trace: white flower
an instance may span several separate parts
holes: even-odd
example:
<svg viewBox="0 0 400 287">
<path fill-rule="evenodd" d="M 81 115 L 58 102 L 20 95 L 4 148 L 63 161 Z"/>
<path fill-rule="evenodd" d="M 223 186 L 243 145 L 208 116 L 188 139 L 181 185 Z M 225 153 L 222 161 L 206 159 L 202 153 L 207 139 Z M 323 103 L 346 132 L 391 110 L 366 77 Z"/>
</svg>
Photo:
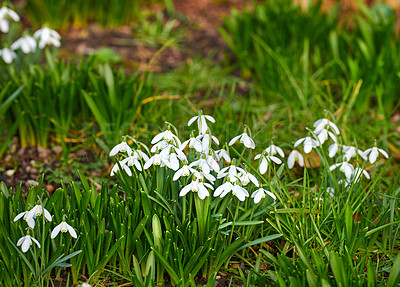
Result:
<svg viewBox="0 0 400 287">
<path fill-rule="evenodd" d="M 254 175 L 246 171 L 245 170 L 239 178 L 242 184 L 245 186 L 251 181 L 254 185 L 258 187 L 259 186 L 259 182 L 258 181 Z"/>
<path fill-rule="evenodd" d="M 238 182 L 233 186 L 232 193 L 232 194 L 236 196 L 240 201 L 244 201 L 246 197 L 250 196 L 249 195 L 246 189 L 245 189 L 238 184 Z"/>
<path fill-rule="evenodd" d="M 17 22 L 21 19 L 20 18 L 16 12 L 9 8 L 5 6 L 4 6 L 0 8 L 0 29 L 3 33 L 7 33 L 9 30 L 9 19 L 13 20 L 13 21 Z"/>
<path fill-rule="evenodd" d="M 302 167 L 304 166 L 304 159 L 302 154 L 296 150 L 291 150 L 293 151 L 289 154 L 287 164 L 288 162 L 288 167 L 289 169 L 293 168 L 295 161 L 297 160 L 299 165 Z"/>
<path fill-rule="evenodd" d="M 181 196 L 185 196 L 189 191 L 196 192 L 197 192 L 200 199 L 205 199 L 205 197 L 209 196 L 209 193 L 207 188 L 212 189 L 213 189 L 213 186 L 210 184 L 202 182 L 197 179 L 198 180 L 194 180 L 182 189 L 179 195 Z"/>
<path fill-rule="evenodd" d="M 197 152 L 201 152 L 202 150 L 202 142 L 198 139 L 193 136 L 188 140 L 182 143 L 182 144 L 180 147 L 181 151 L 182 150 L 187 146 L 185 145 L 189 144 L 189 148 L 194 148 Z"/>
<path fill-rule="evenodd" d="M 138 150 L 134 150 L 133 153 L 132 157 L 133 156 L 134 156 L 140 160 L 148 161 L 147 160 L 149 159 L 148 155 L 139 149 Z"/>
<path fill-rule="evenodd" d="M 137 154 L 132 155 L 134 156 L 130 156 L 122 161 L 121 160 L 121 165 L 125 165 L 130 166 L 128 167 L 134 166 L 140 171 L 142 171 L 142 167 L 140 161 L 138 159 Z"/>
<path fill-rule="evenodd" d="M 127 152 L 130 157 L 132 154 L 132 150 L 129 146 L 125 141 L 124 141 L 119 144 L 116 145 L 110 152 L 109 156 L 115 156 L 117 153 L 122 152 Z"/>
<path fill-rule="evenodd" d="M 61 38 L 57 31 L 51 29 L 47 27 L 43 27 L 35 32 L 33 36 L 35 37 L 33 38 L 39 39 L 39 48 L 42 49 L 47 45 L 52 45 L 56 47 L 60 47 L 61 44 L 60 41 Z"/>
<path fill-rule="evenodd" d="M 169 160 L 165 157 L 167 156 L 162 156 L 162 155 L 158 153 L 154 155 L 147 161 L 146 162 L 144 166 L 144 169 L 148 169 L 151 165 L 159 166 L 162 167 L 166 165 L 166 162 Z"/>
<path fill-rule="evenodd" d="M 221 196 L 220 197 L 222 198 L 228 193 L 233 190 L 233 185 L 230 181 L 226 181 L 226 182 L 219 186 L 215 191 L 213 195 L 215 197 Z"/>
<path fill-rule="evenodd" d="M 322 129 L 317 136 L 318 139 L 321 146 L 329 137 L 335 142 L 337 142 L 337 139 L 335 135 L 331 132 L 326 129 Z"/>
<path fill-rule="evenodd" d="M 202 171 L 198 171 L 194 170 L 193 174 L 195 178 L 201 180 L 199 181 L 204 181 L 204 179 L 206 179 L 213 184 L 216 179 L 214 176 L 208 173 L 206 173 Z"/>
<path fill-rule="evenodd" d="M 265 198 L 265 195 L 269 195 L 271 197 L 275 200 L 276 200 L 276 196 L 271 192 L 262 188 L 259 188 L 259 189 L 252 193 L 251 197 L 254 198 L 254 203 L 256 204 L 260 202 L 262 198 Z"/>
<path fill-rule="evenodd" d="M 201 116 L 196 116 L 191 118 L 188 123 L 188 126 L 190 126 L 193 122 L 197 120 L 198 124 L 198 129 L 200 133 L 201 134 L 205 134 L 208 129 L 208 127 L 206 121 L 207 120 L 213 122 L 211 123 L 215 123 L 215 119 L 211 116 L 207 115 L 199 115 Z"/>
<path fill-rule="evenodd" d="M 311 152 L 312 148 L 316 148 L 318 146 L 318 142 L 313 139 L 310 137 L 305 137 L 300 139 L 295 142 L 294 147 L 296 147 L 302 143 L 304 143 L 304 152 L 307 154 Z"/>
<path fill-rule="evenodd" d="M 11 45 L 11 49 L 15 50 L 20 49 L 21 49 L 23 53 L 27 54 L 36 51 L 36 48 L 37 44 L 35 40 L 32 36 L 28 35 L 25 35 L 17 40 Z"/>
<path fill-rule="evenodd" d="M 39 242 L 34 238 L 29 235 L 25 235 L 27 236 L 22 237 L 18 240 L 17 245 L 18 246 L 22 245 L 22 247 L 21 248 L 24 253 L 28 251 L 29 248 L 32 244 L 32 240 L 39 248 L 41 247 Z"/>
<path fill-rule="evenodd" d="M 74 229 L 68 224 L 64 221 L 61 222 L 61 223 L 54 228 L 51 234 L 51 238 L 53 239 L 54 238 L 58 235 L 60 231 L 63 233 L 67 232 L 68 231 L 73 238 L 77 238 L 77 235 Z"/>
<path fill-rule="evenodd" d="M 211 171 L 211 169 L 218 173 L 220 170 L 218 163 L 217 163 L 212 155 L 204 156 L 204 154 L 201 158 L 189 164 L 189 167 L 198 167 L 205 173 L 209 174 Z"/>
<path fill-rule="evenodd" d="M 181 143 L 178 137 L 171 132 L 170 130 L 167 130 L 163 132 L 158 134 L 152 139 L 151 144 L 155 144 L 163 140 L 170 143 L 171 142 L 173 142 L 176 146 L 180 147 Z"/>
<path fill-rule="evenodd" d="M 231 163 L 231 159 L 228 152 L 224 149 L 220 149 L 220 150 L 215 151 L 215 155 L 218 161 L 222 160 L 220 159 L 222 158 L 229 163 L 230 161 Z"/>
<path fill-rule="evenodd" d="M 265 152 L 267 152 L 269 156 L 273 156 L 277 154 L 278 154 L 282 157 L 284 158 L 285 156 L 283 150 L 279 147 L 275 145 L 271 144 L 273 145 L 271 145 L 265 149 Z"/>
<path fill-rule="evenodd" d="M 255 148 L 255 144 L 254 142 L 246 132 L 243 133 L 231 139 L 230 143 L 229 141 L 229 146 L 233 145 L 237 140 L 240 140 L 240 143 L 243 143 L 245 147 L 253 149 Z"/>
<path fill-rule="evenodd" d="M 14 51 L 8 48 L 2 48 L 4 49 L 0 49 L 0 55 L 3 59 L 5 63 L 9 64 L 13 62 L 13 61 L 17 56 Z"/>
<path fill-rule="evenodd" d="M 35 217 L 41 216 L 44 213 L 45 218 L 49 221 L 51 222 L 52 220 L 51 214 L 44 208 L 40 205 L 35 205 L 27 214 L 25 219 L 27 222 L 31 220 Z"/>
<path fill-rule="evenodd" d="M 13 221 L 15 222 L 21 218 L 23 218 L 27 223 L 29 227 L 33 229 L 35 225 L 35 222 L 33 217 L 28 221 L 27 222 L 26 218 L 28 214 L 28 211 L 27 211 L 19 213 L 16 217 L 15 217 Z"/>
<path fill-rule="evenodd" d="M 375 145 L 375 147 L 365 150 L 364 155 L 365 156 L 367 156 L 369 153 L 369 162 L 372 164 L 376 161 L 377 157 L 379 154 L 380 152 L 384 157 L 388 158 L 389 157 L 387 153 L 387 152 L 382 149 L 378 148 Z"/>
<path fill-rule="evenodd" d="M 329 157 L 331 158 L 335 156 L 338 151 L 339 147 L 339 144 L 336 142 L 335 142 L 331 145 L 330 145 L 328 149 L 329 153 Z"/>
<path fill-rule="evenodd" d="M 356 157 L 357 153 L 365 160 L 367 160 L 367 157 L 365 156 L 363 151 L 352 146 L 347 146 L 343 145 L 343 152 L 345 153 L 343 158 L 345 161 L 349 161 L 352 157 Z"/>
<path fill-rule="evenodd" d="M 370 179 L 370 176 L 367 171 L 361 168 L 357 168 L 359 167 L 355 168 L 352 174 L 353 177 L 355 182 L 359 181 L 359 180 L 363 174 L 367 179 Z"/>
<path fill-rule="evenodd" d="M 195 170 L 190 167 L 186 164 L 185 165 L 175 172 L 173 179 L 173 181 L 179 180 L 178 179 L 182 176 L 189 176 L 190 174 L 195 172 Z"/>
<path fill-rule="evenodd" d="M 340 169 L 339 170 L 345 174 L 346 178 L 350 178 L 353 173 L 354 169 L 354 167 L 349 163 L 345 161 L 344 162 L 332 165 L 331 167 L 330 165 L 330 172 L 338 167 L 340 167 Z"/>
<path fill-rule="evenodd" d="M 328 127 L 328 128 L 332 128 L 337 135 L 341 134 L 340 133 L 339 129 L 337 127 L 334 123 L 325 118 L 324 118 L 316 121 L 313 125 L 315 128 L 314 133 L 318 135 L 322 130 Z"/>
<path fill-rule="evenodd" d="M 267 155 L 267 156 L 263 153 L 255 156 L 254 159 L 256 160 L 260 158 L 261 158 L 261 162 L 259 168 L 261 174 L 264 174 L 267 170 L 270 162 L 272 161 L 276 163 L 276 164 L 280 164 L 283 162 L 278 158 L 276 157 L 271 155 Z"/>
<path fill-rule="evenodd" d="M 82 287 L 91 287 L 91 285 L 87 283 L 83 283 L 79 286 Z"/>
<path fill-rule="evenodd" d="M 234 164 L 231 164 L 231 165 L 224 168 L 220 170 L 217 176 L 217 178 L 221 178 L 226 176 L 227 174 L 231 182 L 235 182 L 239 179 L 238 172 L 245 173 L 245 172 L 242 168 L 238 167 Z M 228 173 L 224 173 L 227 171 L 228 171 Z"/>
<path fill-rule="evenodd" d="M 204 134 L 202 134 L 196 137 L 199 140 L 201 140 L 202 146 L 202 152 L 207 153 L 210 149 L 211 144 L 211 140 L 213 140 L 218 146 L 219 144 L 219 143 L 218 139 L 214 136 L 210 136 L 210 134 L 208 133 Z"/>
</svg>

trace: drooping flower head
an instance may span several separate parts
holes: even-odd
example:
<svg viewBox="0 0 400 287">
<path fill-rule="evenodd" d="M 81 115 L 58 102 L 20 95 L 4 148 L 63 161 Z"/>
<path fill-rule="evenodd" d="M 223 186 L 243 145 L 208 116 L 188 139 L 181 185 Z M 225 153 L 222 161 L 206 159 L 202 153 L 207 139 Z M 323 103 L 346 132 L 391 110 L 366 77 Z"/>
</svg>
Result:
<svg viewBox="0 0 400 287">
<path fill-rule="evenodd" d="M 9 8 L 5 6 L 4 6 L 0 8 L 0 31 L 4 32 L 2 33 L 7 33 L 9 30 L 9 20 L 14 20 L 12 21 L 18 22 L 20 19 L 19 15 L 16 12 Z"/>
</svg>

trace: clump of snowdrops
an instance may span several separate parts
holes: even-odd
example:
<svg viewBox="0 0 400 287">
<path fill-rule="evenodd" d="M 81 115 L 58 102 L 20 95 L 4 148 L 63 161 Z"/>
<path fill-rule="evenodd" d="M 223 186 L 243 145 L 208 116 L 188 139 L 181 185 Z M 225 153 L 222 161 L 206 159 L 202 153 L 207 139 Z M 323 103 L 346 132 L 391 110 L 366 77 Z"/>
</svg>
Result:
<svg viewBox="0 0 400 287">
<path fill-rule="evenodd" d="M 4 3 L 0 10 L 0 33 L 2 33 L 1 42 L 3 47 L 0 50 L 0 56 L 6 64 L 12 64 L 17 57 L 17 52 L 20 51 L 24 54 L 34 54 L 39 52 L 47 46 L 52 45 L 50 46 L 60 47 L 61 43 L 61 38 L 57 31 L 51 29 L 45 26 L 31 34 L 27 30 L 23 31 L 21 36 L 16 40 L 13 41 L 13 35 L 9 34 L 11 30 L 10 27 L 20 21 L 20 17 L 14 10 L 10 8 Z"/>
<path fill-rule="evenodd" d="M 118 156 L 119 162 L 112 167 L 111 176 L 121 170 L 129 176 L 137 176 L 137 172 L 148 172 L 150 168 L 165 167 L 171 171 L 173 180 L 179 182 L 179 196 L 184 196 L 191 192 L 196 193 L 201 200 L 211 196 L 223 198 L 229 193 L 236 196 L 238 200 L 243 201 L 250 197 L 254 199 L 254 204 L 258 203 L 267 196 L 276 200 L 278 195 L 268 190 L 269 180 L 269 174 L 265 175 L 269 171 L 276 171 L 276 166 L 283 164 L 285 153 L 283 149 L 273 143 L 253 158 L 257 161 L 257 168 L 243 157 L 244 151 L 240 153 L 233 147 L 238 143 L 243 144 L 244 148 L 251 150 L 256 148 L 249 129 L 246 125 L 242 134 L 234 137 L 219 150 L 220 141 L 213 134 L 208 124 L 216 122 L 213 117 L 200 112 L 198 116 L 191 118 L 187 124 L 191 127 L 197 121 L 198 133 L 192 132 L 190 138 L 182 142 L 177 135 L 177 129 L 171 124 L 167 122 L 167 129 L 154 137 L 151 142 L 153 146 L 149 149 L 146 145 L 129 136 L 111 150 L 110 156 Z M 314 123 L 314 130 L 309 130 L 307 136 L 298 140 L 293 144 L 295 148 L 303 147 L 302 150 L 294 149 L 289 153 L 287 160 L 287 168 L 292 169 L 296 161 L 300 167 L 304 167 L 305 159 L 312 150 L 316 150 L 324 164 L 328 165 L 331 172 L 336 169 L 343 173 L 342 177 L 329 188 L 332 193 L 339 183 L 348 186 L 353 182 L 358 182 L 363 175 L 370 180 L 370 176 L 365 167 L 367 163 L 374 164 L 380 155 L 388 159 L 388 154 L 382 149 L 375 146 L 363 151 L 357 147 L 341 144 L 340 132 L 335 123 L 323 117 Z M 327 150 L 329 158 L 337 157 L 335 163 L 330 165 L 322 149 L 328 142 L 332 142 Z M 135 144 L 135 148 L 130 147 L 126 141 L 130 140 Z M 238 157 L 233 159 L 231 151 Z"/>
<path fill-rule="evenodd" d="M 48 286 L 51 271 L 56 267 L 71 267 L 71 264 L 65 262 L 80 253 L 81 250 L 73 252 L 69 255 L 65 256 L 57 251 L 55 257 L 50 259 L 46 264 L 48 256 L 45 252 L 44 247 L 49 236 L 53 243 L 54 249 L 56 245 L 54 241 L 57 236 L 61 233 L 69 233 L 70 237 L 77 238 L 77 234 L 73 227 L 66 222 L 67 215 L 64 215 L 62 220 L 50 233 L 49 224 L 52 220 L 52 216 L 49 211 L 45 208 L 45 203 L 38 198 L 37 204 L 27 210 L 22 212 L 15 216 L 14 222 L 18 222 L 21 218 L 25 224 L 25 230 L 20 225 L 20 230 L 24 235 L 17 241 L 16 246 L 9 237 L 8 239 L 11 245 L 15 248 L 22 258 L 26 265 L 32 273 L 35 286 Z M 58 242 L 60 247 L 63 243 L 62 236 Z M 25 254 L 30 250 L 30 255 Z M 59 274 L 61 269 L 58 269 L 58 276 Z M 17 248 L 20 247 L 22 252 Z M 41 248 L 41 252 L 37 251 Z"/>
</svg>

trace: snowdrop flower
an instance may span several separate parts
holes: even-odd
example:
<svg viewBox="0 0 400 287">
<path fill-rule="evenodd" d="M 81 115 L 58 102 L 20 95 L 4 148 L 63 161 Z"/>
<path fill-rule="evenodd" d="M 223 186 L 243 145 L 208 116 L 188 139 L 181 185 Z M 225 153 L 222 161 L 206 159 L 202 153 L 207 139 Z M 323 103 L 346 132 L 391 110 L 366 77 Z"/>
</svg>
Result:
<svg viewBox="0 0 400 287">
<path fill-rule="evenodd" d="M 185 165 L 175 172 L 173 179 L 173 181 L 179 180 L 178 179 L 182 176 L 189 176 L 190 174 L 195 172 L 195 170 L 188 166 L 186 162 Z"/>
<path fill-rule="evenodd" d="M 318 139 L 321 146 L 329 137 L 335 142 L 337 142 L 337 139 L 335 135 L 331 132 L 326 129 L 322 129 L 317 136 Z"/>
<path fill-rule="evenodd" d="M 192 117 L 189 121 L 188 124 L 189 127 L 196 119 L 198 124 L 198 129 L 200 133 L 201 134 L 205 134 L 208 129 L 208 127 L 206 121 L 207 120 L 213 123 L 215 123 L 215 119 L 211 116 L 207 115 L 203 115 L 202 112 L 201 112 L 199 116 Z"/>
<path fill-rule="evenodd" d="M 157 153 L 147 160 L 144 166 L 144 169 L 148 169 L 150 166 L 155 165 L 153 166 L 158 166 L 162 167 L 166 165 L 166 163 L 168 160 L 165 155 L 163 156 L 159 153 Z"/>
<path fill-rule="evenodd" d="M 333 144 L 329 146 L 328 150 L 329 154 L 328 154 L 330 158 L 333 158 L 335 156 L 339 149 L 339 144 L 336 142 L 333 143 Z"/>
<path fill-rule="evenodd" d="M 230 161 L 231 163 L 231 159 L 229 155 L 228 151 L 224 150 L 226 149 L 221 149 L 216 151 L 215 150 L 215 155 L 217 159 L 217 161 L 220 161 L 222 158 L 229 163 Z"/>
<path fill-rule="evenodd" d="M 139 149 L 135 150 L 134 149 L 132 156 L 133 156 L 139 160 L 142 160 L 147 161 L 149 159 L 148 155 Z"/>
<path fill-rule="evenodd" d="M 36 47 L 37 45 L 36 41 L 32 36 L 28 35 L 24 35 L 24 36 L 15 41 L 11 46 L 11 49 L 15 50 L 20 49 L 21 49 L 23 53 L 27 54 L 36 51 Z"/>
<path fill-rule="evenodd" d="M 310 153 L 312 149 L 317 147 L 319 143 L 310 137 L 305 137 L 300 139 L 295 142 L 294 147 L 296 147 L 302 143 L 304 144 L 304 151 L 306 154 Z"/>
<path fill-rule="evenodd" d="M 337 168 L 337 167 L 341 167 L 340 168 L 339 170 L 345 174 L 346 178 L 350 178 L 354 170 L 354 168 L 351 164 L 346 161 L 343 161 L 345 162 L 335 164 L 329 167 L 330 171 L 331 171 Z"/>
<path fill-rule="evenodd" d="M 41 247 L 39 242 L 34 238 L 28 234 L 28 235 L 25 236 L 20 238 L 17 243 L 17 246 L 22 246 L 21 248 L 24 253 L 28 251 L 29 248 L 32 244 L 32 240 L 39 248 Z"/>
<path fill-rule="evenodd" d="M 142 171 L 142 167 L 140 161 L 139 162 L 137 154 L 134 154 L 134 155 L 127 158 L 122 161 L 125 164 L 130 167 L 133 166 L 134 166 L 140 171 Z"/>
<path fill-rule="evenodd" d="M 124 141 L 119 144 L 116 145 L 110 152 L 109 156 L 115 156 L 117 153 L 122 152 L 127 152 L 130 157 L 132 154 L 132 150 L 129 146 L 125 141 Z"/>
<path fill-rule="evenodd" d="M 376 161 L 377 157 L 379 154 L 380 152 L 384 157 L 388 158 L 389 157 L 387 153 L 387 152 L 382 149 L 378 148 L 375 145 L 374 147 L 366 150 L 365 149 L 364 156 L 367 156 L 369 153 L 369 162 L 372 164 Z"/>
<path fill-rule="evenodd" d="M 261 158 L 261 162 L 259 168 L 261 174 L 265 174 L 268 168 L 268 166 L 271 161 L 276 163 L 277 164 L 281 164 L 282 162 L 280 159 L 274 156 L 270 155 L 266 155 L 263 153 L 255 156 L 254 159 L 256 160 Z"/>
<path fill-rule="evenodd" d="M 166 149 L 169 149 L 166 152 L 169 153 L 169 150 L 172 147 L 174 147 L 174 145 L 170 144 L 171 143 L 164 140 L 162 140 L 155 144 L 154 144 L 150 151 L 153 153 L 155 153 L 157 150 L 162 151 Z"/>
<path fill-rule="evenodd" d="M 185 196 L 189 191 L 196 192 L 197 192 L 200 199 L 206 199 L 204 198 L 209 196 L 208 188 L 213 190 L 213 186 L 210 184 L 202 182 L 197 179 L 195 180 L 194 180 L 183 188 L 180 193 L 179 195 L 181 196 Z"/>
<path fill-rule="evenodd" d="M 27 214 L 25 219 L 27 222 L 31 220 L 35 217 L 41 216 L 44 213 L 45 218 L 49 221 L 51 222 L 52 220 L 51 214 L 44 208 L 40 205 L 35 205 Z"/>
<path fill-rule="evenodd" d="M 241 142 L 239 143 L 243 143 L 245 147 L 253 149 L 255 148 L 255 144 L 254 142 L 246 132 L 245 132 L 240 135 L 236 136 L 230 140 L 232 141 L 229 142 L 229 146 L 231 146 L 238 140 Z"/>
<path fill-rule="evenodd" d="M 213 156 L 209 154 L 209 155 L 206 156 L 204 155 L 199 159 L 189 164 L 189 167 L 198 167 L 204 172 L 208 174 L 213 170 L 218 173 L 219 171 L 220 173 L 220 169 L 218 164 Z"/>
<path fill-rule="evenodd" d="M 2 48 L 4 49 L 0 49 L 0 55 L 3 59 L 5 63 L 9 64 L 13 62 L 13 61 L 17 56 L 14 51 L 8 48 Z"/>
<path fill-rule="evenodd" d="M 176 146 L 180 146 L 181 144 L 181 143 L 178 137 L 175 135 L 168 129 L 168 130 L 158 134 L 152 139 L 151 144 L 155 144 L 163 140 L 167 142 L 173 142 Z"/>
<path fill-rule="evenodd" d="M 212 174 L 203 172 L 204 171 L 198 171 L 194 170 L 193 174 L 195 178 L 199 179 L 200 181 L 204 181 L 204 179 L 206 179 L 211 183 L 213 184 L 216 179 Z"/>
<path fill-rule="evenodd" d="M 74 229 L 70 225 L 66 223 L 64 219 L 63 220 L 59 225 L 58 225 L 54 228 L 51 234 L 51 238 L 53 239 L 54 238 L 58 235 L 61 230 L 62 233 L 66 233 L 68 231 L 73 238 L 77 238 L 77 235 Z"/>
<path fill-rule="evenodd" d="M 33 229 L 35 225 L 35 222 L 33 217 L 28 221 L 26 220 L 28 213 L 28 211 L 27 211 L 19 213 L 16 217 L 15 217 L 13 221 L 15 222 L 19 220 L 21 218 L 23 218 L 27 223 L 29 227 Z"/>
<path fill-rule="evenodd" d="M 337 126 L 332 122 L 325 118 L 324 118 L 316 121 L 313 125 L 315 128 L 314 133 L 318 135 L 322 130 L 326 128 L 331 128 L 338 136 L 340 133 L 340 132 Z"/>
<path fill-rule="evenodd" d="M 4 32 L 2 33 L 7 33 L 9 30 L 9 21 L 10 19 L 16 22 L 17 22 L 21 19 L 20 18 L 16 12 L 9 8 L 5 6 L 4 6 L 0 8 L 0 31 Z"/>
<path fill-rule="evenodd" d="M 234 186 L 230 181 L 231 180 L 227 180 L 227 181 L 218 187 L 215 191 L 213 195 L 215 197 L 221 196 L 220 197 L 222 198 L 228 193 L 233 190 Z"/>
<path fill-rule="evenodd" d="M 183 142 L 179 149 L 183 150 L 189 143 L 189 148 L 193 148 L 198 152 L 202 152 L 202 142 L 198 139 L 192 135 L 190 139 Z"/>
<path fill-rule="evenodd" d="M 349 161 L 352 157 L 356 157 L 357 153 L 358 154 L 365 160 L 367 160 L 367 157 L 365 156 L 363 151 L 352 146 L 347 146 L 343 145 L 343 152 L 345 153 L 343 157 L 343 158 L 345 161 Z"/>
<path fill-rule="evenodd" d="M 370 175 L 368 173 L 365 169 L 360 168 L 356 167 L 358 168 L 355 168 L 352 174 L 353 177 L 355 182 L 359 181 L 359 180 L 363 174 L 367 179 L 370 179 Z"/>
<path fill-rule="evenodd" d="M 279 147 L 275 145 L 271 144 L 270 146 L 265 149 L 265 152 L 267 152 L 269 156 L 273 156 L 277 154 L 278 154 L 282 157 L 284 158 L 285 156 L 283 150 Z"/>
<path fill-rule="evenodd" d="M 39 40 L 39 48 L 42 49 L 47 45 L 52 45 L 56 47 L 60 47 L 60 40 L 61 38 L 58 32 L 47 27 L 43 27 L 35 32 L 33 36 L 37 39 Z"/>
<path fill-rule="evenodd" d="M 295 161 L 297 160 L 299 165 L 302 167 L 304 166 L 304 159 L 302 154 L 296 150 L 291 150 L 293 151 L 289 154 L 287 164 L 288 162 L 288 167 L 289 169 L 293 168 Z"/>
<path fill-rule="evenodd" d="M 244 187 L 245 186 L 251 181 L 255 186 L 259 187 L 259 183 L 255 176 L 247 171 L 243 171 L 245 172 L 239 177 L 239 179 Z"/>
<path fill-rule="evenodd" d="M 245 189 L 239 185 L 239 182 L 235 182 L 237 183 L 233 186 L 232 193 L 234 195 L 241 201 L 244 201 L 246 197 L 250 196 L 249 195 L 246 189 Z"/>
<path fill-rule="evenodd" d="M 211 140 L 215 142 L 216 145 L 219 145 L 219 143 L 218 139 L 214 136 L 210 136 L 210 134 L 208 133 L 204 134 L 203 134 L 196 137 L 198 140 L 201 140 L 202 146 L 202 152 L 206 153 L 209 151 L 211 144 Z"/>
<path fill-rule="evenodd" d="M 271 192 L 262 188 L 259 188 L 259 189 L 252 193 L 251 198 L 254 198 L 254 203 L 256 204 L 260 202 L 261 200 L 261 199 L 265 198 L 266 195 L 268 195 L 274 199 L 275 200 L 276 200 L 276 196 Z"/>
<path fill-rule="evenodd" d="M 91 287 L 91 285 L 87 283 L 83 283 L 79 286 L 82 287 Z"/>
<path fill-rule="evenodd" d="M 243 175 L 245 172 L 242 168 L 238 167 L 234 164 L 231 164 L 231 165 L 224 168 L 220 170 L 217 176 L 217 178 L 221 178 L 226 176 L 227 174 L 231 181 L 232 182 L 236 182 L 239 177 L 237 172 L 241 172 Z"/>
</svg>

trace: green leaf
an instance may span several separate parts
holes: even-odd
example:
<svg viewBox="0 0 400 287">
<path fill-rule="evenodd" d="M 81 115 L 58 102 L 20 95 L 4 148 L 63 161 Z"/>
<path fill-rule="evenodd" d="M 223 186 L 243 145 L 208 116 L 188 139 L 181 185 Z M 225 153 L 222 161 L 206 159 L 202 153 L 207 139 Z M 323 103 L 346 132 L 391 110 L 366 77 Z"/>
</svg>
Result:
<svg viewBox="0 0 400 287">
<path fill-rule="evenodd" d="M 393 287 L 397 286 L 400 280 L 400 252 L 396 257 L 393 264 L 389 277 L 386 284 L 387 287 Z"/>
</svg>

